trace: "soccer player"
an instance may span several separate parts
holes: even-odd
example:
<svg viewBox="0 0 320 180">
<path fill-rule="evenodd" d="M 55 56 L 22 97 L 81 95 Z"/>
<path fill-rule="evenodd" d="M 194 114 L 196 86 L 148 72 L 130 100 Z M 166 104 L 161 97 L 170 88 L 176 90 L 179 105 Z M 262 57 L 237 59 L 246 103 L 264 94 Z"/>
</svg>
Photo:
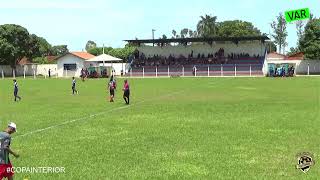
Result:
<svg viewBox="0 0 320 180">
<path fill-rule="evenodd" d="M 12 165 L 9 158 L 9 154 L 11 154 L 17 158 L 20 156 L 10 148 L 11 141 L 11 137 L 10 135 L 16 132 L 16 124 L 12 122 L 10 123 L 9 123 L 7 128 L 2 132 L 0 132 L 0 179 L 7 178 L 8 180 L 12 180 L 13 178 L 14 173 L 13 170 Z"/>
<path fill-rule="evenodd" d="M 111 74 L 110 81 L 114 82 L 113 83 L 114 89 L 116 89 L 117 85 L 116 80 L 113 74 L 112 76 Z"/>
<path fill-rule="evenodd" d="M 110 100 L 109 98 L 110 102 L 114 102 L 114 96 L 115 92 L 114 94 L 115 90 L 115 82 L 112 80 L 111 80 L 108 85 L 108 87 L 110 94 Z"/>
<path fill-rule="evenodd" d="M 74 96 L 75 93 L 78 94 L 78 91 L 76 89 L 76 80 L 74 76 L 72 79 L 72 92 Z"/>
<path fill-rule="evenodd" d="M 124 90 L 123 98 L 125 101 L 127 105 L 129 105 L 129 101 L 130 91 L 129 84 L 127 80 L 124 80 L 124 85 L 123 92 Z"/>
<path fill-rule="evenodd" d="M 16 79 L 13 80 L 14 84 L 14 97 L 15 97 L 14 101 L 17 101 L 18 98 L 20 102 L 21 99 L 21 98 L 22 97 L 18 96 L 19 87 L 18 89 L 18 84 L 16 80 Z"/>
</svg>

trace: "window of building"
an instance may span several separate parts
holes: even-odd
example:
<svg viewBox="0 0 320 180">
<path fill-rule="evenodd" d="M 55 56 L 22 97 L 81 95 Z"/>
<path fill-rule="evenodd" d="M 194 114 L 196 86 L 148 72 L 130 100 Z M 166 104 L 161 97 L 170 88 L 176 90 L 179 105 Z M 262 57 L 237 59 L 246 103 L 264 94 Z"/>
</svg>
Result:
<svg viewBox="0 0 320 180">
<path fill-rule="evenodd" d="M 73 70 L 71 71 L 77 70 L 77 65 L 75 64 L 64 64 L 64 70 Z"/>
</svg>

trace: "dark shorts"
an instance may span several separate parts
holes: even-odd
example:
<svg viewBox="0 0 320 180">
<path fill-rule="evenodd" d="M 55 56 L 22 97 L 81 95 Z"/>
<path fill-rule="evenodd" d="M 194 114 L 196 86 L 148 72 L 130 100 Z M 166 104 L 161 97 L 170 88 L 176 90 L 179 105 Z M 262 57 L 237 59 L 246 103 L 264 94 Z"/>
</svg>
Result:
<svg viewBox="0 0 320 180">
<path fill-rule="evenodd" d="M 130 90 L 125 90 L 124 92 L 124 96 L 127 97 L 131 96 L 130 95 Z"/>
<path fill-rule="evenodd" d="M 18 90 L 14 90 L 14 96 L 17 96 L 18 92 Z"/>
<path fill-rule="evenodd" d="M 113 96 L 114 96 L 115 92 L 114 89 L 110 89 L 110 95 Z"/>
<path fill-rule="evenodd" d="M 75 90 L 75 86 L 72 86 L 72 90 Z"/>
</svg>

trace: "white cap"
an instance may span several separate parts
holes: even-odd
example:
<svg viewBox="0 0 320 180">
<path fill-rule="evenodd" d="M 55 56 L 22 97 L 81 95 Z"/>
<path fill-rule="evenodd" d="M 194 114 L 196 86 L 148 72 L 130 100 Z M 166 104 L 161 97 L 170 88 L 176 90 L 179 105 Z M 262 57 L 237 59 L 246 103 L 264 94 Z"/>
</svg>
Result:
<svg viewBox="0 0 320 180">
<path fill-rule="evenodd" d="M 8 124 L 8 128 L 9 127 L 16 129 L 14 130 L 17 131 L 17 127 L 15 123 L 11 122 Z"/>
</svg>

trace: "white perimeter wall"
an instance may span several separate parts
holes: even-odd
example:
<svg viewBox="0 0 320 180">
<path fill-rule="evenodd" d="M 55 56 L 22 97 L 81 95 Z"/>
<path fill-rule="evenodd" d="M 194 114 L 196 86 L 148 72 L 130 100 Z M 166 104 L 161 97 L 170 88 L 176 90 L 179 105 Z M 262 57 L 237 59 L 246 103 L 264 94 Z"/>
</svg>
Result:
<svg viewBox="0 0 320 180">
<path fill-rule="evenodd" d="M 127 63 L 105 63 L 104 65 L 107 67 L 112 67 L 114 69 L 115 73 L 116 76 L 121 75 L 121 70 L 123 70 L 123 73 L 127 73 L 128 71 L 129 70 L 125 68 L 129 66 L 128 65 Z M 98 64 L 101 66 L 103 66 L 103 63 Z"/>
<path fill-rule="evenodd" d="M 54 76 L 56 75 L 57 71 L 57 65 L 55 64 L 45 64 L 33 65 L 29 64 L 27 65 L 17 65 L 16 68 L 16 76 L 23 76 L 25 70 L 25 75 L 28 76 L 33 76 L 35 72 L 36 75 L 48 75 L 48 70 L 51 69 L 51 75 Z M 5 77 L 12 77 L 13 75 L 13 69 L 8 65 L 0 65 L 0 77 L 3 70 L 3 72 Z"/>
</svg>

